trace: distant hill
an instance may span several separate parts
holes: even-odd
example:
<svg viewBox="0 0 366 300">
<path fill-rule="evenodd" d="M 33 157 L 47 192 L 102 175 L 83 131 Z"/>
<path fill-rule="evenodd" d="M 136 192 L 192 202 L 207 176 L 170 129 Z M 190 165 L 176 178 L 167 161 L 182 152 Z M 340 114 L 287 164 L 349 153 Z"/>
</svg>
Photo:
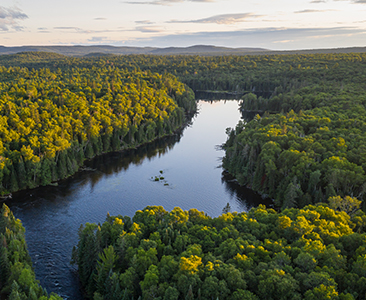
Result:
<svg viewBox="0 0 366 300">
<path fill-rule="evenodd" d="M 173 55 L 174 54 L 219 54 L 236 54 L 238 53 L 243 54 L 261 51 L 269 51 L 268 49 L 258 48 L 236 48 L 220 47 L 205 45 L 199 45 L 188 47 L 172 47 L 164 48 L 142 47 L 118 47 L 105 45 L 103 46 L 30 46 L 10 47 L 0 46 L 0 54 L 14 54 L 22 52 L 51 52 L 64 55 L 75 56 L 104 56 L 110 54 L 120 55 L 137 54 Z"/>
<path fill-rule="evenodd" d="M 21 52 L 51 52 L 60 54 L 64 55 L 75 56 L 84 56 L 92 53 L 96 54 L 97 53 L 101 55 L 104 54 L 147 54 L 152 51 L 157 49 L 156 48 L 142 47 L 117 47 L 104 45 L 102 46 L 30 46 L 10 47 L 0 46 L 0 54 L 15 54 Z"/>
<path fill-rule="evenodd" d="M 213 54 L 220 53 L 228 53 L 232 54 L 237 53 L 245 53 L 263 51 L 268 51 L 268 49 L 260 48 L 235 48 L 221 47 L 206 45 L 194 45 L 196 46 L 184 47 L 174 47 L 162 48 L 158 48 L 155 50 L 151 51 L 150 55 L 151 54 L 156 54 L 160 55 L 167 54 L 206 54 L 215 53 Z"/>
<path fill-rule="evenodd" d="M 104 45 L 96 46 L 84 46 L 78 45 L 76 46 L 28 46 L 12 47 L 0 46 L 0 54 L 14 54 L 22 52 L 50 52 L 63 55 L 74 56 L 96 56 L 117 55 L 140 54 L 165 55 L 244 55 L 253 54 L 257 55 L 282 54 L 305 54 L 328 53 L 351 53 L 349 52 L 361 53 L 366 52 L 366 47 L 335 48 L 331 49 L 294 50 L 288 51 L 277 51 L 261 48 L 254 48 L 246 47 L 238 48 L 220 47 L 209 45 L 198 45 L 187 47 L 169 47 L 165 48 L 149 47 L 121 47 Z"/>
<path fill-rule="evenodd" d="M 261 51 L 259 54 L 269 55 L 274 54 L 280 54 L 284 55 L 289 54 L 321 54 L 342 53 L 365 53 L 366 51 L 366 47 L 350 47 L 346 48 L 339 48 L 321 49 L 317 49 L 297 50 L 285 50 L 279 51 L 271 50 Z"/>
<path fill-rule="evenodd" d="M 31 51 L 33 52 L 21 52 L 13 54 L 3 55 L 2 56 L 0 52 L 0 65 L 9 66 L 18 66 L 23 64 L 32 63 L 41 63 L 50 60 L 54 61 L 61 60 L 65 58 L 65 55 L 60 54 L 51 52 Z"/>
</svg>

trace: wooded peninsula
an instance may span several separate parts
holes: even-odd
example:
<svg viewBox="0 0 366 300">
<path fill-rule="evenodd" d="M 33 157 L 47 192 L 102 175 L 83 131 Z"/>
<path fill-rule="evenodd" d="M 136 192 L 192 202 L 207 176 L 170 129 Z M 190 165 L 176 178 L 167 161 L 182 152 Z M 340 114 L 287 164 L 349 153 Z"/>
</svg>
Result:
<svg viewBox="0 0 366 300">
<path fill-rule="evenodd" d="M 84 161 L 102 153 L 130 148 L 174 132 L 184 124 L 187 115 L 194 113 L 196 108 L 193 92 L 169 73 L 161 75 L 147 71 L 128 71 L 123 69 L 107 67 L 95 68 L 91 64 L 88 68 L 74 68 L 68 70 L 52 72 L 48 69 L 31 70 L 18 67 L 0 68 L 0 156 L 0 192 L 4 194 L 27 188 L 33 188 L 40 185 L 46 185 L 75 173 Z"/>
</svg>

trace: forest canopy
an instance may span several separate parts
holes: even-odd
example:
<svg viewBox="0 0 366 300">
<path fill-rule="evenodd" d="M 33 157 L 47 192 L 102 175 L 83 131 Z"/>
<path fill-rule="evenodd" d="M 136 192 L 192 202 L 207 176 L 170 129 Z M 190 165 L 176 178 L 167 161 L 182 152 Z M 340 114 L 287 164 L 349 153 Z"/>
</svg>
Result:
<svg viewBox="0 0 366 300">
<path fill-rule="evenodd" d="M 85 159 L 106 152 L 126 149 L 172 133 L 186 121 L 186 115 L 194 112 L 196 108 L 193 92 L 173 76 L 167 73 L 162 75 L 145 71 L 130 71 L 113 67 L 99 67 L 89 66 L 89 68 L 74 68 L 67 70 L 58 69 L 53 72 L 44 67 L 38 70 L 18 67 L 0 67 L 0 190 L 2 194 L 22 189 L 45 185 L 68 176 L 76 172 Z"/>
<path fill-rule="evenodd" d="M 25 230 L 20 220 L 15 218 L 13 214 L 7 206 L 4 203 L 1 209 L 0 224 L 0 297 L 7 296 L 6 299 L 13 300 L 29 299 L 36 300 L 62 300 L 61 297 L 53 293 L 50 295 L 39 285 L 39 281 L 35 279 L 35 274 L 32 265 L 31 259 L 28 252 L 25 237 Z"/>
<path fill-rule="evenodd" d="M 247 124 L 240 122 L 236 128 L 228 131 L 229 137 L 224 147 L 227 151 L 222 165 L 239 180 L 240 184 L 246 185 L 263 194 L 275 199 L 277 205 L 283 208 L 290 207 L 301 207 L 311 204 L 328 201 L 329 197 L 340 195 L 342 197 L 349 196 L 365 200 L 366 184 L 366 80 L 366 57 L 355 55 L 335 55 L 324 58 L 323 64 L 307 65 L 308 58 L 300 59 L 298 68 L 289 71 L 293 78 L 282 77 L 283 82 L 272 91 L 270 98 L 253 93 L 244 94 L 241 109 L 245 111 L 266 112 L 262 117 L 258 115 Z"/>
<path fill-rule="evenodd" d="M 86 224 L 80 227 L 78 244 L 73 251 L 73 262 L 77 264 L 81 282 L 89 299 L 106 299 L 110 300 L 125 299 L 203 299 L 237 300 L 242 299 L 262 300 L 283 299 L 365 299 L 366 285 L 366 241 L 364 232 L 366 217 L 362 211 L 358 210 L 351 216 L 344 211 L 332 209 L 322 204 L 315 206 L 307 206 L 302 209 L 286 209 L 279 213 L 262 205 L 247 212 L 223 214 L 215 219 L 195 209 L 185 211 L 178 207 L 169 212 L 158 206 L 149 206 L 142 210 L 136 212 L 132 219 L 126 216 L 108 216 L 103 224 Z"/>
</svg>

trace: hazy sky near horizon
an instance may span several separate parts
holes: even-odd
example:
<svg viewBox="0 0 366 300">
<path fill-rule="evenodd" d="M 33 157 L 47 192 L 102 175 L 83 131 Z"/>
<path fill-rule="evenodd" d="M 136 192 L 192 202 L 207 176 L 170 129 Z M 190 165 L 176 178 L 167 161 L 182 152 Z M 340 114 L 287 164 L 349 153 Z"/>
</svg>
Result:
<svg viewBox="0 0 366 300">
<path fill-rule="evenodd" d="M 366 0 L 203 0 L 46 0 L 0 0 L 0 45 L 9 46 L 36 45 L 98 45 L 167 47 L 172 46 L 183 47 L 201 44 L 232 47 L 258 47 L 272 49 L 303 49 L 366 46 Z"/>
</svg>

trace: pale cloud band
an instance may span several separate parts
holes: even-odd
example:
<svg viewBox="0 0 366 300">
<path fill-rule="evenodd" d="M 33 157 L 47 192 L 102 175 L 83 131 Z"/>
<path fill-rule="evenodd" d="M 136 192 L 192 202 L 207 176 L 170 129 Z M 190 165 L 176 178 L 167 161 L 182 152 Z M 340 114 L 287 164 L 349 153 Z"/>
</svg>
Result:
<svg viewBox="0 0 366 300">
<path fill-rule="evenodd" d="M 168 6 L 176 3 L 189 2 L 196 2 L 207 3 L 216 2 L 213 0 L 155 0 L 151 1 L 127 1 L 122 3 L 130 4 L 147 5 L 164 5 Z"/>
<path fill-rule="evenodd" d="M 366 4 L 366 0 L 333 0 L 336 1 L 345 1 L 350 2 L 354 4 Z M 326 0 L 313 0 L 309 3 L 325 3 L 329 1 Z"/>
<path fill-rule="evenodd" d="M 155 23 L 149 20 L 141 20 L 139 21 L 135 21 L 136 24 L 141 24 L 150 25 Z"/>
<path fill-rule="evenodd" d="M 252 13 L 240 13 L 238 14 L 223 14 L 201 19 L 184 21 L 174 20 L 169 21 L 166 23 L 208 23 L 225 24 L 225 25 L 243 22 L 248 21 L 248 19 L 260 17 L 259 16 Z"/>
<path fill-rule="evenodd" d="M 17 20 L 23 20 L 28 18 L 28 16 L 21 11 L 21 10 L 16 7 L 11 8 L 7 8 L 2 6 L 0 6 L 0 31 L 8 31 L 11 29 L 18 31 L 22 31 L 23 27 L 19 25 L 19 21 Z"/>
<path fill-rule="evenodd" d="M 366 0 L 351 0 L 350 2 L 352 3 L 359 4 L 366 4 Z M 343 0 L 335 0 L 338 1 L 345 1 Z"/>
<path fill-rule="evenodd" d="M 152 33 L 163 32 L 163 31 L 160 27 L 156 26 L 140 26 L 136 27 L 134 31 L 138 31 L 144 33 Z"/>
<path fill-rule="evenodd" d="M 98 30 L 86 30 L 78 27 L 60 26 L 58 27 L 53 27 L 54 30 L 66 33 L 75 32 L 73 33 L 86 34 L 93 34 L 108 33 L 123 32 L 126 31 L 122 29 L 118 29 L 114 30 L 112 29 Z"/>
<path fill-rule="evenodd" d="M 337 11 L 333 9 L 322 10 L 308 9 L 304 9 L 306 10 L 295 11 L 295 13 L 325 13 L 323 12 Z"/>
</svg>

